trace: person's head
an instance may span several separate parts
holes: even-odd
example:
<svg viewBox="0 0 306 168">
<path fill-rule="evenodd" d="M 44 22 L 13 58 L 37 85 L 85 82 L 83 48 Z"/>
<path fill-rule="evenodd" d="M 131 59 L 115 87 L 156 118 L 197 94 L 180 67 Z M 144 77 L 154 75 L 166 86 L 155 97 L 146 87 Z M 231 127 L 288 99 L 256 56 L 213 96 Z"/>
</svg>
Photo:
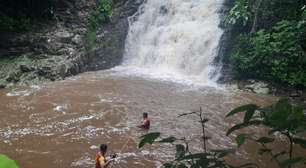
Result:
<svg viewBox="0 0 306 168">
<path fill-rule="evenodd" d="M 107 145 L 105 144 L 101 144 L 100 147 L 100 152 L 103 154 L 105 154 L 107 150 Z"/>
<path fill-rule="evenodd" d="M 143 113 L 143 118 L 148 118 L 148 113 L 146 112 Z"/>
</svg>

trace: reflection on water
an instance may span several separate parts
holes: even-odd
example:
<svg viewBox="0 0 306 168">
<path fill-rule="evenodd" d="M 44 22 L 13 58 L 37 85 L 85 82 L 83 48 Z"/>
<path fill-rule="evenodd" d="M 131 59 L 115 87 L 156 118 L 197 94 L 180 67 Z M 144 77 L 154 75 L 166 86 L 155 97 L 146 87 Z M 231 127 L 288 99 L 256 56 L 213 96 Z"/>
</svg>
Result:
<svg viewBox="0 0 306 168">
<path fill-rule="evenodd" d="M 148 80 L 138 77 L 128 77 L 117 75 L 111 71 L 106 72 L 88 73 L 67 80 L 50 84 L 42 87 L 22 88 L 0 91 L 0 153 L 4 153 L 17 160 L 22 167 L 41 168 L 43 164 L 45 168 L 70 167 L 91 168 L 94 164 L 94 157 L 100 143 L 109 143 L 109 153 L 119 153 L 119 157 L 116 163 L 116 167 L 131 167 L 135 168 L 160 166 L 163 160 L 168 160 L 173 151 L 167 146 L 162 146 L 163 151 L 155 145 L 140 150 L 136 148 L 139 136 L 145 133 L 135 128 L 141 118 L 143 112 L 148 111 L 152 121 L 152 131 L 159 131 L 167 135 L 174 135 L 178 137 L 187 137 L 193 140 L 193 150 L 197 150 L 199 146 L 199 137 L 200 127 L 194 122 L 194 118 L 176 118 L 179 114 L 197 109 L 201 106 L 210 120 L 207 126 L 208 134 L 213 137 L 209 142 L 209 148 L 231 147 L 234 145 L 233 140 L 225 136 L 226 129 L 233 124 L 233 120 L 224 120 L 225 113 L 234 107 L 249 102 L 254 102 L 260 104 L 272 103 L 276 98 L 203 87 L 196 89 L 183 85 L 155 80 Z M 240 150 L 239 155 L 245 154 L 242 158 L 249 160 L 254 160 L 251 152 L 255 147 Z M 263 161 L 262 165 L 268 166 L 268 162 Z"/>
</svg>

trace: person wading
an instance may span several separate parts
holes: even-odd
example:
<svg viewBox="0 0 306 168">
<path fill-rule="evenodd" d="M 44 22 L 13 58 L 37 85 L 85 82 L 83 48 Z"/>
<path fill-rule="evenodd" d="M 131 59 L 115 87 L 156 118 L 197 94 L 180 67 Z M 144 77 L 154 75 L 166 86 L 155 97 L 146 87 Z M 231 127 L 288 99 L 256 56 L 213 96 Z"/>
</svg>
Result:
<svg viewBox="0 0 306 168">
<path fill-rule="evenodd" d="M 138 126 L 139 128 L 146 129 L 150 129 L 150 119 L 148 117 L 148 113 L 144 112 L 146 113 L 143 113 L 143 119 L 142 124 Z"/>
<path fill-rule="evenodd" d="M 117 156 L 115 155 L 111 156 L 111 159 L 107 160 L 106 158 L 107 146 L 106 144 L 101 144 L 100 147 L 100 152 L 97 153 L 95 161 L 96 161 L 96 165 L 95 168 L 111 168 L 115 157 Z"/>
</svg>

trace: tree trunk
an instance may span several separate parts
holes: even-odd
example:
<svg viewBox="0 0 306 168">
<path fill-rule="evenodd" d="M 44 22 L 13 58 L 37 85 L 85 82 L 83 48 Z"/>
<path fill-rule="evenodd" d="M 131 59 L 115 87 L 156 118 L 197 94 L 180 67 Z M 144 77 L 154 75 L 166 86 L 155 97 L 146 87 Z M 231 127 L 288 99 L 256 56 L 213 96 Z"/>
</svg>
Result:
<svg viewBox="0 0 306 168">
<path fill-rule="evenodd" d="M 261 5 L 263 1 L 264 0 L 257 0 L 255 4 L 254 14 L 254 18 L 252 26 L 251 33 L 255 33 L 257 30 L 257 26 L 258 20 L 259 10 Z"/>
</svg>

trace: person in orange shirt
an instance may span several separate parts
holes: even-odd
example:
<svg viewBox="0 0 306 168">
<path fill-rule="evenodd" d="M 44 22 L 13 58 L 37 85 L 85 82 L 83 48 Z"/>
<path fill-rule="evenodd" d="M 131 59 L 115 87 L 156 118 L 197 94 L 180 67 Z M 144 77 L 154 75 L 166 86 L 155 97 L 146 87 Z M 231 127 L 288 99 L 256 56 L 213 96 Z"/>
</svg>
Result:
<svg viewBox="0 0 306 168">
<path fill-rule="evenodd" d="M 148 117 L 148 113 L 144 112 L 146 113 L 143 113 L 143 119 L 142 124 L 138 126 L 139 128 L 146 129 L 150 129 L 150 119 Z"/>
<path fill-rule="evenodd" d="M 95 167 L 98 168 L 111 168 L 115 157 L 117 156 L 115 155 L 114 155 L 110 158 L 112 159 L 107 160 L 106 158 L 107 146 L 106 144 L 101 144 L 100 146 L 100 150 L 96 155 L 95 161 L 96 161 Z"/>
</svg>

